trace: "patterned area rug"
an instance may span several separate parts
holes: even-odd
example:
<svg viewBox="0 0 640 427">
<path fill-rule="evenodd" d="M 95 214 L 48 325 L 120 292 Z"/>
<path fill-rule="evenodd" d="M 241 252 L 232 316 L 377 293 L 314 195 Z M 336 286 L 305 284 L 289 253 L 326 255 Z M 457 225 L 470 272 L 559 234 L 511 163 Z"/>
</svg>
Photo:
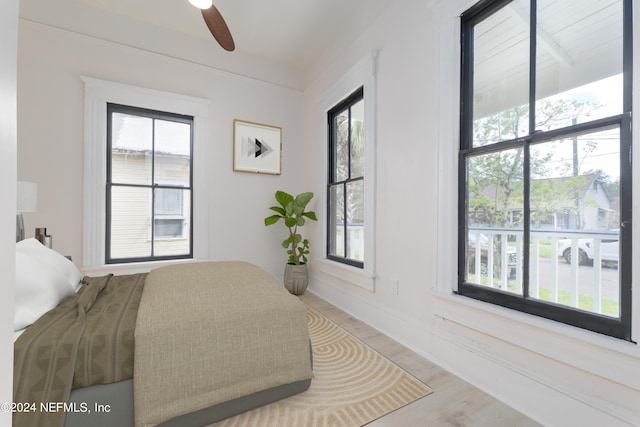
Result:
<svg viewBox="0 0 640 427">
<path fill-rule="evenodd" d="M 309 332 L 313 347 L 314 375 L 310 388 L 305 392 L 219 422 L 213 425 L 219 427 L 271 426 L 276 427 L 357 427 L 362 426 L 431 393 L 430 388 L 378 353 L 336 324 L 314 310 L 309 308 Z"/>
</svg>

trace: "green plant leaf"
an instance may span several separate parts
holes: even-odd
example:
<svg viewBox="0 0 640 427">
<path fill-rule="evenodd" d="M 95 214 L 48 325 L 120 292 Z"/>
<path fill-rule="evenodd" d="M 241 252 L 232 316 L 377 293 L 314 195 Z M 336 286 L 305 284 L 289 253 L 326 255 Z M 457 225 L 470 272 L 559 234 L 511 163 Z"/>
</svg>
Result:
<svg viewBox="0 0 640 427">
<path fill-rule="evenodd" d="M 317 220 L 317 218 L 315 212 L 311 211 L 307 212 L 304 212 L 302 215 L 312 220 Z"/>
<path fill-rule="evenodd" d="M 293 216 L 294 212 L 294 205 L 292 201 L 285 206 L 285 216 Z"/>
<path fill-rule="evenodd" d="M 304 217 L 301 216 L 296 218 L 296 222 L 298 226 L 304 226 L 305 222 L 305 221 Z"/>
<path fill-rule="evenodd" d="M 264 220 L 265 226 L 271 225 L 276 223 L 282 217 L 279 215 L 271 215 L 273 216 L 266 217 Z"/>
<path fill-rule="evenodd" d="M 300 207 L 304 208 L 310 201 L 313 197 L 315 195 L 311 192 L 306 192 L 299 194 L 295 199 L 295 204 Z"/>
<path fill-rule="evenodd" d="M 285 220 L 285 225 L 289 228 L 293 227 L 297 225 L 297 221 L 296 218 L 288 217 L 286 217 Z"/>
<path fill-rule="evenodd" d="M 274 206 L 273 206 L 269 208 L 269 209 L 274 211 L 278 213 L 283 216 L 285 215 L 285 211 L 282 207 Z"/>
<path fill-rule="evenodd" d="M 280 203 L 282 207 L 285 207 L 294 200 L 293 196 L 283 191 L 278 190 L 277 192 L 276 190 L 275 196 L 276 200 Z"/>
</svg>

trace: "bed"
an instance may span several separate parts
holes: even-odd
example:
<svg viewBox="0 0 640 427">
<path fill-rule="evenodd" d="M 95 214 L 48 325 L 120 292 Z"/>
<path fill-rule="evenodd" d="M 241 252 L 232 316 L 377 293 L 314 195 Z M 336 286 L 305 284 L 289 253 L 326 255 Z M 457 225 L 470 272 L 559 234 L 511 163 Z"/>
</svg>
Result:
<svg viewBox="0 0 640 427">
<path fill-rule="evenodd" d="M 312 375 L 310 349 L 306 319 L 306 306 L 262 270 L 247 262 L 201 262 L 162 267 L 147 273 L 118 276 L 82 277 L 70 261 L 31 238 L 16 245 L 16 296 L 14 362 L 14 426 L 164 426 L 203 426 L 305 390 L 309 387 Z"/>
</svg>

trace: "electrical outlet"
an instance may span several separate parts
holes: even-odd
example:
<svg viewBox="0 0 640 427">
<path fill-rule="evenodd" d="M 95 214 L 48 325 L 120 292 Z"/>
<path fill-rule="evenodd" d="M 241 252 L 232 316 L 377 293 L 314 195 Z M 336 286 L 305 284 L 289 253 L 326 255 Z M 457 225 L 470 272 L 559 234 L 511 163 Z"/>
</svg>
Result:
<svg viewBox="0 0 640 427">
<path fill-rule="evenodd" d="M 399 293 L 399 280 L 397 279 L 392 279 L 391 282 L 391 293 L 394 295 L 398 295 Z"/>
</svg>

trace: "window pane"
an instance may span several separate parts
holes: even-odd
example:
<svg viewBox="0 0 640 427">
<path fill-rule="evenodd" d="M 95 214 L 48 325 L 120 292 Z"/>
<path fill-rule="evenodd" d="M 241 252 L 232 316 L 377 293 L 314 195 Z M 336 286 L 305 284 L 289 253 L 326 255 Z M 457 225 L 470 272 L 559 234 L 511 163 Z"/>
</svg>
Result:
<svg viewBox="0 0 640 427">
<path fill-rule="evenodd" d="M 365 162 L 364 155 L 365 151 L 364 128 L 364 101 L 362 100 L 351 106 L 351 178 L 355 178 L 364 176 L 364 168 Z"/>
<path fill-rule="evenodd" d="M 619 128 L 585 134 L 570 136 L 564 139 L 536 145 L 531 150 L 532 165 L 531 202 L 532 256 L 537 256 L 536 263 L 532 262 L 531 282 L 532 296 L 583 310 L 595 312 L 615 317 L 619 316 L 619 300 L 620 290 L 618 273 L 619 247 L 619 199 L 620 177 Z"/>
<path fill-rule="evenodd" d="M 150 226 L 151 200 L 151 190 L 147 188 L 112 186 L 111 191 L 111 258 L 123 258 L 146 257 L 151 256 Z"/>
<path fill-rule="evenodd" d="M 499 289 L 503 291 L 523 295 L 522 282 L 522 231 L 512 230 L 470 227 L 467 234 L 466 261 L 465 277 L 467 282 Z"/>
<path fill-rule="evenodd" d="M 334 181 L 345 181 L 349 176 L 349 128 L 348 111 L 347 109 L 334 117 L 333 124 L 335 145 L 333 150 L 334 154 L 334 164 L 335 170 L 333 171 L 334 177 Z"/>
<path fill-rule="evenodd" d="M 112 182 L 116 183 L 139 184 L 148 185 L 148 178 L 151 174 L 152 164 L 150 153 L 152 152 L 152 120 L 148 118 L 119 113 L 113 113 L 111 126 L 112 138 L 111 144 Z"/>
<path fill-rule="evenodd" d="M 345 219 L 344 214 L 344 199 L 343 184 L 331 186 L 329 193 L 329 204 L 330 208 L 329 217 L 329 228 L 328 232 L 329 238 L 329 254 L 334 256 L 345 257 L 344 246 L 344 242 L 345 238 L 344 233 L 344 223 Z"/>
<path fill-rule="evenodd" d="M 515 0 L 481 22 L 474 27 L 473 84 L 473 123 L 474 137 L 473 146 L 481 146 L 526 135 L 528 131 L 529 51 L 529 1 Z"/>
<path fill-rule="evenodd" d="M 594 232 L 596 231 L 558 230 L 554 232 L 546 230 L 532 232 L 531 253 L 530 297 L 616 318 L 620 315 L 620 293 L 618 264 L 619 254 L 619 229 L 610 231 Z M 599 263 L 594 259 L 600 259 Z"/>
<path fill-rule="evenodd" d="M 501 152 L 475 156 L 467 159 L 467 177 L 468 183 L 467 206 L 467 219 L 468 229 L 466 254 L 466 275 L 467 281 L 521 294 L 522 290 L 521 270 L 522 246 L 523 176 L 523 160 L 522 149 L 515 149 Z"/>
<path fill-rule="evenodd" d="M 623 30 L 623 9 L 621 0 L 587 0 L 580 2 L 580 7 L 554 0 L 538 0 L 538 13 L 536 63 L 536 130 L 548 130 L 622 113 Z"/>
<path fill-rule="evenodd" d="M 189 186 L 191 147 L 191 128 L 189 124 L 162 120 L 155 120 L 155 178 L 157 184 L 170 179 L 173 185 Z"/>
<path fill-rule="evenodd" d="M 531 147 L 532 208 L 544 208 L 550 212 L 555 212 L 562 206 L 575 211 L 577 205 L 583 205 L 581 209 L 592 208 L 607 202 L 606 208 L 610 208 L 612 203 L 619 195 L 620 171 L 620 135 L 618 126 L 590 133 L 570 135 L 564 138 L 545 143 L 537 144 Z M 601 229 L 605 226 L 597 223 L 583 213 L 573 212 L 579 219 L 574 220 L 568 228 L 585 229 Z M 618 205 L 613 208 L 615 221 L 610 224 L 617 229 Z M 583 198 L 589 196 L 589 200 L 595 195 L 600 195 L 603 199 L 587 203 Z M 548 192 L 555 188 L 553 193 Z"/>
<path fill-rule="evenodd" d="M 523 206 L 522 186 L 523 182 L 523 163 L 522 148 L 481 155 L 468 158 L 468 225 L 473 226 L 478 226 L 496 228 L 512 228 L 522 223 L 521 213 Z"/>
<path fill-rule="evenodd" d="M 364 261 L 364 183 L 362 180 L 348 183 L 346 187 L 347 193 L 347 238 L 348 258 L 359 261 Z"/>
</svg>

